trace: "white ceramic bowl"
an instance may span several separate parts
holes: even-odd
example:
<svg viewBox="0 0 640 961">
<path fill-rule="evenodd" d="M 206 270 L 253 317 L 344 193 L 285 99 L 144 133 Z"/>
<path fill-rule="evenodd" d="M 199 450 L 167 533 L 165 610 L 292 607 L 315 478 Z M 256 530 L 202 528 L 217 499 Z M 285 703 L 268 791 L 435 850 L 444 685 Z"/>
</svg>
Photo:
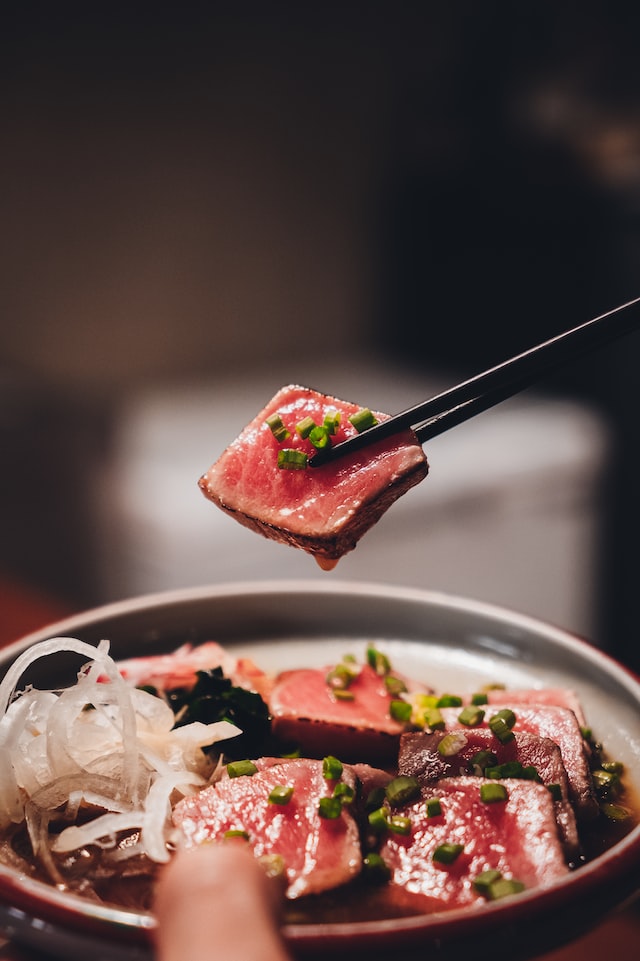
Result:
<svg viewBox="0 0 640 961">
<path fill-rule="evenodd" d="M 283 581 L 233 584 L 147 596 L 102 607 L 65 620 L 26 637 L 0 652 L 0 676 L 24 648 L 47 637 L 67 635 L 92 643 L 108 637 L 115 657 L 167 652 L 183 642 L 214 639 L 251 657 L 267 669 L 323 665 L 372 641 L 388 650 L 395 667 L 442 690 L 469 690 L 496 679 L 510 686 L 568 686 L 578 691 L 588 722 L 611 756 L 624 762 L 636 796 L 640 798 L 640 683 L 630 673 L 596 648 L 550 625 L 489 605 L 426 591 L 329 580 L 325 582 Z M 453 911 L 402 919 L 346 923 L 285 926 L 284 934 L 296 957 L 366 954 L 368 958 L 402 956 L 404 961 L 427 957 L 447 959 L 508 957 L 510 961 L 533 957 L 582 934 L 640 888 L 640 827 L 635 827 L 622 841 L 551 888 L 530 892 L 476 910 Z M 16 871 L 0 866 L 0 928 L 16 941 L 72 961 L 95 957 L 107 961 L 149 961 L 154 920 L 148 915 L 98 905 L 20 876 Z M 78 662 L 54 655 L 37 664 L 28 679 L 47 687 L 72 681 Z"/>
</svg>

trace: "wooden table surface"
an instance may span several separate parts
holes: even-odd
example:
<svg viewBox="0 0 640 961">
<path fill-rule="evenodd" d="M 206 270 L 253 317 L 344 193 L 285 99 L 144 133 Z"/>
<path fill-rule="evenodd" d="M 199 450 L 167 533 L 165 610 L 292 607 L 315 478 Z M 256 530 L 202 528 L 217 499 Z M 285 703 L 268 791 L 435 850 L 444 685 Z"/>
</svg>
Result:
<svg viewBox="0 0 640 961">
<path fill-rule="evenodd" d="M 539 961 L 593 961 L 609 957 L 613 961 L 638 961 L 640 957 L 640 897 L 630 905 L 615 913 L 593 930 L 570 945 L 540 957 Z M 0 574 L 0 648 L 28 633 L 75 612 L 71 607 L 59 599 L 45 596 L 40 592 L 9 578 L 3 578 Z M 0 961 L 44 961 L 43 955 L 0 940 Z M 637 871 L 640 879 L 640 863 Z"/>
</svg>

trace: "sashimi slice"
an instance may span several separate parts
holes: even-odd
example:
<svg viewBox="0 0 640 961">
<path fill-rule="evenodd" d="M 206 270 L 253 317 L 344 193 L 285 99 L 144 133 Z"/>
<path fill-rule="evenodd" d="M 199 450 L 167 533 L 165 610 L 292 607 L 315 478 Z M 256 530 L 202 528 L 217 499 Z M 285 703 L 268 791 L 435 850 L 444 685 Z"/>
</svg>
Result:
<svg viewBox="0 0 640 961">
<path fill-rule="evenodd" d="M 278 467 L 278 452 L 286 447 L 311 457 L 316 450 L 310 440 L 299 435 L 295 427 L 309 417 L 319 426 L 336 412 L 341 416 L 336 431 L 329 439 L 335 445 L 358 432 L 348 419 L 362 409 L 357 405 L 305 387 L 291 385 L 280 389 L 199 480 L 199 485 L 205 496 L 242 524 L 266 537 L 301 549 L 315 556 L 322 567 L 331 568 L 341 556 L 353 549 L 362 536 L 398 498 L 426 476 L 428 469 L 426 456 L 412 431 L 379 441 L 367 448 L 316 468 L 288 469 Z M 285 440 L 278 440 L 266 420 L 273 415 L 278 415 L 290 436 Z M 376 420 L 386 419 L 387 415 L 375 411 Z"/>
<path fill-rule="evenodd" d="M 360 872 L 362 861 L 358 827 L 346 804 L 337 818 L 325 818 L 319 815 L 319 798 L 332 796 L 337 782 L 324 779 L 322 760 L 293 759 L 277 764 L 259 765 L 255 774 L 236 777 L 224 777 L 198 794 L 176 804 L 172 817 L 188 847 L 211 841 L 223 841 L 227 832 L 243 832 L 256 857 L 278 856 L 282 858 L 287 880 L 286 896 L 291 899 L 331 889 L 348 882 Z M 292 786 L 293 792 L 288 804 L 269 803 L 271 790 L 280 785 Z M 355 790 L 355 776 L 345 767 L 340 780 Z"/>
<path fill-rule="evenodd" d="M 497 870 L 504 878 L 521 882 L 526 889 L 548 886 L 565 877 L 568 871 L 558 837 L 551 795 L 543 785 L 527 781 L 508 779 L 502 782 L 507 788 L 507 800 L 487 804 L 481 799 L 480 788 L 485 779 L 474 777 L 444 778 L 433 788 L 441 807 L 441 815 L 429 816 L 423 799 L 401 808 L 400 813 L 410 819 L 411 829 L 407 836 L 388 832 L 379 851 L 391 873 L 390 897 L 401 900 L 404 893 L 423 901 L 425 910 L 443 910 L 486 903 L 483 895 L 476 890 L 473 882 L 483 871 Z M 442 844 L 462 844 L 462 851 L 450 864 L 433 860 L 435 850 Z"/>
</svg>

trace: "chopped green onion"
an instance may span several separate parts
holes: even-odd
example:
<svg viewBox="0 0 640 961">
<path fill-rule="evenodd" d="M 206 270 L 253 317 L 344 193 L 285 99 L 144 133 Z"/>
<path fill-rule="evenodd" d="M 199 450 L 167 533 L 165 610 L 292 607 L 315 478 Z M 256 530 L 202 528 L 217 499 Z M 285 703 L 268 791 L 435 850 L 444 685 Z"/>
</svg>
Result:
<svg viewBox="0 0 640 961">
<path fill-rule="evenodd" d="M 398 775 L 387 784 L 385 791 L 385 795 L 390 804 L 394 806 L 399 806 L 412 800 L 419 795 L 420 791 L 419 783 L 416 778 L 404 775 Z"/>
<path fill-rule="evenodd" d="M 489 727 L 496 738 L 503 744 L 513 740 L 515 736 L 511 728 L 513 725 L 508 723 L 508 719 L 501 712 L 491 717 L 488 723 Z"/>
<path fill-rule="evenodd" d="M 438 699 L 436 695 L 432 694 L 418 693 L 413 693 L 412 698 L 416 708 L 423 709 L 431 709 L 436 708 Z"/>
<path fill-rule="evenodd" d="M 483 692 L 477 692 L 472 695 L 471 699 L 471 703 L 476 706 L 480 705 L 484 705 L 488 704 L 488 697 L 487 693 Z"/>
<path fill-rule="evenodd" d="M 453 843 L 444 843 L 436 847 L 432 855 L 432 860 L 435 862 L 445 864 L 451 864 L 457 859 L 464 849 L 463 844 Z"/>
<path fill-rule="evenodd" d="M 453 731 L 445 735 L 440 741 L 438 745 L 438 753 L 443 757 L 449 757 L 458 754 L 468 743 L 467 738 L 463 732 L 457 731 Z"/>
<path fill-rule="evenodd" d="M 489 885 L 486 892 L 486 896 L 489 900 L 493 901 L 521 892 L 525 889 L 525 885 L 521 882 L 513 879 L 509 879 L 501 877 Z"/>
<path fill-rule="evenodd" d="M 506 787 L 500 783 L 485 783 L 480 786 L 480 798 L 483 803 L 494 803 L 508 800 L 508 793 Z"/>
<path fill-rule="evenodd" d="M 386 655 L 382 652 L 373 647 L 369 647 L 366 652 L 367 662 L 379 676 L 383 677 L 389 673 L 391 669 L 390 661 Z"/>
<path fill-rule="evenodd" d="M 498 760 L 496 756 L 493 752 L 486 750 L 482 750 L 473 755 L 469 762 L 469 769 L 476 774 L 484 774 L 487 769 L 497 765 Z"/>
<path fill-rule="evenodd" d="M 333 796 L 335 798 L 339 798 L 342 804 L 343 805 L 347 805 L 352 803 L 355 797 L 355 790 L 349 785 L 344 782 L 340 782 L 334 787 Z"/>
<path fill-rule="evenodd" d="M 268 798 L 269 803 L 283 806 L 288 804 L 293 796 L 294 790 L 293 786 L 283 785 L 276 785 L 271 791 Z"/>
<path fill-rule="evenodd" d="M 621 787 L 619 775 L 600 768 L 593 771 L 592 776 L 596 792 L 602 797 L 618 793 Z"/>
<path fill-rule="evenodd" d="M 380 854 L 374 852 L 370 852 L 363 858 L 363 868 L 366 878 L 378 882 L 384 882 L 388 881 L 391 875 L 390 869 Z"/>
<path fill-rule="evenodd" d="M 343 701 L 355 701 L 355 696 L 352 691 L 338 688 L 332 690 L 332 695 L 335 699 Z"/>
<path fill-rule="evenodd" d="M 368 812 L 381 807 L 385 799 L 385 789 L 380 786 L 374 788 L 369 792 L 365 801 L 365 810 Z"/>
<path fill-rule="evenodd" d="M 370 828 L 376 833 L 381 833 L 387 830 L 389 826 L 388 821 L 388 811 L 383 807 L 379 807 L 372 811 L 368 815 L 368 823 Z"/>
<path fill-rule="evenodd" d="M 378 422 L 369 408 L 362 408 L 348 418 L 350 422 L 355 428 L 358 433 L 360 433 L 376 425 Z"/>
<path fill-rule="evenodd" d="M 343 770 L 343 766 L 341 761 L 332 755 L 329 755 L 323 758 L 323 765 L 322 772 L 324 780 L 337 780 L 342 776 Z"/>
<path fill-rule="evenodd" d="M 389 694 L 396 695 L 407 692 L 407 687 L 403 680 L 392 675 L 388 675 L 384 677 L 385 687 Z"/>
<path fill-rule="evenodd" d="M 332 410 L 326 412 L 324 418 L 323 425 L 328 434 L 332 435 L 336 435 L 341 419 L 341 412 Z"/>
<path fill-rule="evenodd" d="M 275 413 L 266 418 L 266 422 L 274 436 L 280 443 L 286 440 L 291 436 L 290 432 L 286 427 L 283 422 L 280 415 Z"/>
<path fill-rule="evenodd" d="M 298 434 L 302 439 L 306 439 L 316 425 L 312 417 L 308 416 L 297 423 L 295 429 Z"/>
<path fill-rule="evenodd" d="M 605 761 L 601 763 L 601 768 L 608 773 L 613 774 L 621 775 L 624 771 L 624 764 L 619 761 Z"/>
<path fill-rule="evenodd" d="M 437 707 L 427 708 L 424 713 L 425 727 L 426 727 L 432 730 L 441 730 L 445 728 L 445 722 L 443 716 Z"/>
<path fill-rule="evenodd" d="M 395 699 L 390 701 L 389 710 L 390 716 L 395 720 L 404 723 L 409 722 L 412 712 L 411 704 L 403 700 Z"/>
<path fill-rule="evenodd" d="M 630 810 L 621 805 L 608 802 L 602 804 L 601 809 L 603 813 L 609 820 L 616 821 L 623 821 L 628 819 L 632 816 Z"/>
<path fill-rule="evenodd" d="M 542 779 L 537 769 L 534 765 L 527 765 L 523 766 L 521 776 L 523 779 L 535 781 L 542 783 Z"/>
<path fill-rule="evenodd" d="M 474 706 L 468 706 L 463 708 L 463 709 L 458 716 L 458 721 L 465 726 L 476 726 L 482 723 L 485 715 L 484 710 Z"/>
<path fill-rule="evenodd" d="M 436 705 L 438 708 L 449 707 L 461 707 L 463 702 L 461 697 L 457 695 L 449 694 L 444 693 L 439 697 Z"/>
<path fill-rule="evenodd" d="M 314 448 L 319 449 L 323 449 L 330 445 L 330 437 L 328 432 L 324 426 L 314 426 L 308 436 L 309 440 Z"/>
<path fill-rule="evenodd" d="M 442 808 L 440 798 L 436 797 L 427 799 L 425 803 L 427 817 L 434 817 L 442 815 Z"/>
<path fill-rule="evenodd" d="M 489 724 L 491 724 L 491 720 L 499 719 L 503 720 L 507 727 L 511 729 L 514 727 L 517 719 L 515 714 L 510 708 L 504 708 L 495 713 L 490 720 Z"/>
<path fill-rule="evenodd" d="M 250 776 L 256 773 L 258 769 L 256 765 L 251 761 L 246 759 L 244 760 L 240 760 L 232 761 L 227 764 L 227 770 L 228 776 L 232 778 L 242 776 Z"/>
<path fill-rule="evenodd" d="M 300 450 L 292 448 L 283 448 L 278 451 L 277 462 L 278 468 L 292 470 L 303 470 L 307 467 L 308 455 L 304 452 Z"/>
<path fill-rule="evenodd" d="M 357 675 L 357 670 L 356 672 L 347 664 L 342 662 L 335 665 L 327 674 L 325 679 L 328 686 L 334 689 L 347 689 Z"/>
<path fill-rule="evenodd" d="M 320 797 L 318 808 L 318 812 L 321 818 L 332 820 L 339 817 L 342 811 L 342 803 L 339 797 L 328 796 Z"/>
<path fill-rule="evenodd" d="M 485 770 L 485 777 L 490 778 L 498 779 L 505 778 L 523 778 L 523 766 L 521 762 L 517 760 L 509 761 L 493 766 L 488 766 Z"/>
<path fill-rule="evenodd" d="M 491 884 L 492 884 L 502 878 L 502 873 L 496 869 L 486 869 L 473 879 L 473 888 L 479 893 L 486 895 Z"/>
<path fill-rule="evenodd" d="M 581 726 L 580 729 L 583 738 L 588 741 L 592 741 L 593 737 L 592 730 L 590 727 Z"/>
<path fill-rule="evenodd" d="M 239 838 L 248 841 L 249 839 L 249 834 L 245 830 L 239 829 L 231 829 L 224 832 L 223 837 L 224 839 L 228 839 Z"/>
<path fill-rule="evenodd" d="M 391 815 L 388 819 L 388 827 L 391 832 L 404 836 L 408 836 L 411 832 L 411 821 L 409 817 L 398 815 Z"/>
<path fill-rule="evenodd" d="M 547 785 L 547 789 L 551 795 L 552 799 L 555 801 L 562 801 L 562 791 L 561 787 L 559 783 L 551 783 Z"/>
</svg>

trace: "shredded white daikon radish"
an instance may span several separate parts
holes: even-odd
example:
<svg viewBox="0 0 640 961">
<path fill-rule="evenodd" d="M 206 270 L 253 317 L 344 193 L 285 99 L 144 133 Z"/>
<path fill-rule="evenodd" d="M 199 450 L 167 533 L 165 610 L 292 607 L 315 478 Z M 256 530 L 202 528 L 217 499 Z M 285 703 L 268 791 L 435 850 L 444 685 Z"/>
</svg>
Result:
<svg viewBox="0 0 640 961">
<path fill-rule="evenodd" d="M 155 861 L 165 861 L 171 833 L 171 801 L 177 795 L 191 794 L 219 772 L 202 748 L 242 733 L 234 724 L 222 721 L 207 725 L 197 722 L 173 730 L 174 714 L 166 702 L 124 680 L 109 653 L 109 643 L 102 640 L 97 648 L 73 638 L 55 638 L 30 647 L 11 665 L 0 687 L 0 827 L 26 821 L 34 850 L 45 854 L 52 874 L 58 875 L 50 852 L 69 852 L 91 843 L 112 846 L 119 831 L 140 830 L 140 842 L 130 845 L 131 854 L 144 853 Z M 39 690 L 29 687 L 15 695 L 23 672 L 39 658 L 69 650 L 86 659 L 74 684 L 62 690 Z M 50 840 L 48 826 L 52 818 L 74 820 L 80 809 L 96 811 L 96 816 L 79 825 L 73 823 Z"/>
</svg>

